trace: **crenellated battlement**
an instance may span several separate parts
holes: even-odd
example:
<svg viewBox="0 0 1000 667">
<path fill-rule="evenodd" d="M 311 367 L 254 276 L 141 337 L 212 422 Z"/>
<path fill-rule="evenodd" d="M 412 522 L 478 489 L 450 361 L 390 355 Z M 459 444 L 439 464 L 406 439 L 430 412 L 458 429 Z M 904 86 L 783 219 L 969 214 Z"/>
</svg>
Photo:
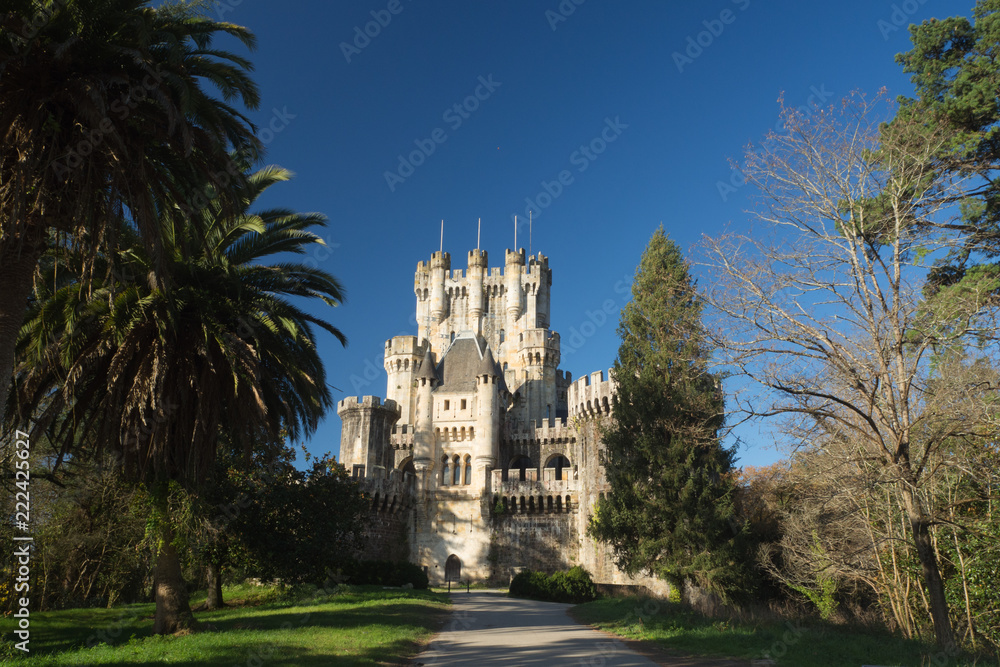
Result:
<svg viewBox="0 0 1000 667">
<path fill-rule="evenodd" d="M 616 384 L 612 378 L 609 370 L 606 376 L 604 371 L 597 371 L 580 378 L 569 386 L 567 396 L 570 418 L 586 418 L 603 415 L 610 415 L 612 399 L 616 391 Z"/>
<path fill-rule="evenodd" d="M 553 418 L 546 420 L 531 420 L 520 430 L 512 431 L 507 434 L 506 439 L 510 442 L 519 444 L 538 443 L 536 444 L 572 443 L 576 441 L 577 431 L 564 419 Z"/>
<path fill-rule="evenodd" d="M 488 267 L 488 255 L 487 251 L 476 249 L 468 252 L 468 268 L 471 269 L 475 267 L 485 268 Z"/>
<path fill-rule="evenodd" d="M 528 259 L 528 265 L 527 274 L 532 277 L 540 275 L 551 275 L 548 262 L 548 258 L 539 252 L 536 256 L 530 256 Z"/>
<path fill-rule="evenodd" d="M 394 449 L 412 449 L 414 444 L 414 425 L 410 424 L 397 424 L 393 426 L 390 436 L 390 443 Z"/>
<path fill-rule="evenodd" d="M 385 356 L 398 355 L 412 355 L 423 356 L 423 349 L 417 336 L 410 336 L 404 335 L 402 336 L 395 336 L 387 340 L 385 344 Z"/>
<path fill-rule="evenodd" d="M 380 408 L 398 413 L 400 413 L 400 408 L 395 400 L 387 399 L 383 402 L 378 396 L 368 395 L 363 396 L 350 396 L 343 399 L 338 403 L 338 414 L 355 409 L 375 409 Z"/>
<path fill-rule="evenodd" d="M 522 248 L 516 250 L 506 249 L 505 252 L 505 265 L 509 267 L 512 265 L 518 265 L 523 267 L 525 264 L 525 250 Z"/>
<path fill-rule="evenodd" d="M 361 491 L 370 502 L 372 511 L 383 513 L 394 513 L 408 509 L 413 506 L 416 499 L 416 475 L 396 469 L 390 471 L 377 465 L 367 477 L 358 480 Z"/>
<path fill-rule="evenodd" d="M 565 371 L 557 369 L 556 372 L 556 381 L 558 385 L 563 386 L 567 386 L 572 383 L 572 373 L 568 371 Z"/>
</svg>

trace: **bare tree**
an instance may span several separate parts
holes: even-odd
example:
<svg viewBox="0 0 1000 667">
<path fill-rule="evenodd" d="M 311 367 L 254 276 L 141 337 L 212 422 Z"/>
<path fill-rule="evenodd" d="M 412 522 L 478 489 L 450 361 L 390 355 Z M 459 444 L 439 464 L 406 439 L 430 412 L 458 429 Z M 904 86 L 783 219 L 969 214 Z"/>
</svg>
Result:
<svg viewBox="0 0 1000 667">
<path fill-rule="evenodd" d="M 993 382 L 951 382 L 937 370 L 940 359 L 953 359 L 977 345 L 976 356 L 992 352 L 990 298 L 996 282 L 988 277 L 929 305 L 920 295 L 929 263 L 965 241 L 955 221 L 965 182 L 935 169 L 934 158 L 945 139 L 929 128 L 883 124 L 892 117 L 893 107 L 881 96 L 871 100 L 856 94 L 835 108 L 812 114 L 784 113 L 785 133 L 770 137 L 762 149 L 748 153 L 745 174 L 762 195 L 753 215 L 765 230 L 705 239 L 705 252 L 712 282 L 706 293 L 717 319 L 708 325 L 733 372 L 754 380 L 761 392 L 738 399 L 748 416 L 794 415 L 800 417 L 801 442 L 831 438 L 855 443 L 857 459 L 878 463 L 891 481 L 905 514 L 922 573 L 937 643 L 946 648 L 955 644 L 936 549 L 930 530 L 937 520 L 919 492 L 948 457 L 939 455 L 950 440 L 980 438 L 989 413 Z"/>
</svg>

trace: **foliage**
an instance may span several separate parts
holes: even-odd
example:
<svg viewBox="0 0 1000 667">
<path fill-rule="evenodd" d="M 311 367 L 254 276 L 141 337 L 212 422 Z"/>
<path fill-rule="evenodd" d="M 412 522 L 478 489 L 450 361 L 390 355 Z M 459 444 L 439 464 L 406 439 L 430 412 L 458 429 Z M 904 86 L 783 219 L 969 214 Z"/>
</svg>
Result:
<svg viewBox="0 0 1000 667">
<path fill-rule="evenodd" d="M 368 504 L 357 485 L 344 468 L 331 459 L 315 459 L 307 471 L 297 470 L 289 459 L 278 460 L 262 470 L 230 471 L 226 484 L 233 494 L 214 518 L 216 529 L 226 536 L 234 557 L 243 572 L 264 580 L 279 578 L 287 582 L 324 583 L 330 569 L 341 565 L 359 546 Z"/>
<path fill-rule="evenodd" d="M 18 344 L 18 362 L 13 399 L 24 424 L 33 417 L 36 432 L 45 432 L 63 455 L 78 458 L 113 456 L 128 479 L 146 483 L 154 500 L 160 529 L 157 581 L 157 599 L 186 600 L 177 550 L 181 533 L 171 517 L 164 484 L 179 484 L 189 491 L 210 480 L 224 431 L 227 445 L 247 454 L 284 434 L 294 438 L 311 432 L 332 402 L 313 326 L 318 326 L 345 343 L 340 330 L 292 302 L 301 296 L 334 307 L 343 298 L 340 283 L 326 271 L 291 262 L 265 263 L 278 253 L 303 254 L 325 242 L 310 229 L 325 224 L 324 216 L 279 209 L 249 212 L 256 199 L 271 185 L 288 180 L 292 174 L 278 167 L 267 167 L 248 175 L 239 215 L 229 215 L 215 199 L 199 212 L 203 224 L 197 230 L 166 213 L 159 218 L 163 257 L 158 263 L 122 220 L 119 240 L 132 240 L 114 251 L 115 260 L 99 255 L 98 265 L 111 275 L 104 284 L 86 284 L 86 259 L 68 246 L 54 248 L 36 285 L 36 296 Z"/>
<path fill-rule="evenodd" d="M 770 658 L 778 664 L 799 667 L 828 667 L 832 665 L 908 665 L 947 664 L 954 667 L 990 666 L 996 662 L 984 655 L 949 656 L 920 641 L 904 639 L 884 631 L 838 623 L 797 618 L 785 619 L 772 612 L 743 613 L 713 618 L 699 614 L 686 605 L 669 603 L 662 600 L 629 597 L 602 599 L 573 608 L 571 613 L 577 619 L 620 637 L 652 642 L 673 654 L 679 652 L 697 656 L 734 658 L 743 662 Z"/>
<path fill-rule="evenodd" d="M 630 574 L 644 569 L 676 582 L 687 578 L 722 595 L 737 595 L 749 588 L 741 551 L 745 534 L 734 518 L 735 483 L 731 474 L 734 453 L 721 447 L 718 434 L 725 418 L 720 378 L 708 372 L 710 349 L 701 322 L 702 304 L 679 248 L 659 228 L 652 237 L 635 275 L 631 300 L 623 310 L 618 331 L 622 341 L 612 374 L 618 385 L 612 408 L 612 419 L 603 432 L 607 477 L 612 492 L 599 505 L 589 530 L 597 538 L 612 545 L 617 563 Z"/>
<path fill-rule="evenodd" d="M 929 20 L 909 28 L 913 47 L 909 52 L 897 55 L 896 60 L 911 77 L 916 89 L 914 98 L 901 97 L 899 111 L 892 124 L 915 134 L 941 133 L 946 139 L 934 154 L 935 166 L 943 174 L 970 174 L 976 176 L 962 194 L 962 217 L 955 224 L 965 232 L 965 241 L 936 262 L 928 278 L 926 292 L 938 308 L 953 300 L 955 288 L 981 290 L 996 298 L 1000 291 L 996 278 L 1000 265 L 1000 190 L 996 178 L 1000 163 L 1000 75 L 996 64 L 996 51 L 1000 46 L 1000 0 L 977 0 L 971 20 L 963 16 Z"/>
<path fill-rule="evenodd" d="M 351 560 L 338 566 L 332 576 L 338 580 L 342 580 L 351 585 L 369 585 L 402 586 L 409 584 L 414 588 L 423 590 L 428 588 L 428 577 L 423 568 L 415 564 L 405 561 Z"/>
<path fill-rule="evenodd" d="M 941 131 L 914 132 L 901 123 L 885 125 L 894 108 L 883 99 L 854 95 L 838 106 L 806 116 L 786 110 L 782 118 L 789 131 L 773 137 L 763 152 L 749 154 L 745 172 L 761 196 L 753 215 L 766 229 L 706 239 L 708 270 L 714 281 L 707 295 L 716 317 L 711 330 L 726 364 L 745 379 L 746 395 L 736 398 L 748 417 L 783 415 L 783 431 L 792 446 L 841 446 L 844 475 L 865 475 L 896 496 L 881 509 L 899 508 L 922 573 L 921 585 L 939 645 L 944 649 L 955 643 L 933 528 L 940 516 L 927 494 L 939 474 L 953 464 L 954 443 L 981 443 L 995 411 L 997 376 L 976 358 L 998 353 L 996 347 L 982 348 L 984 332 L 997 331 L 987 291 L 970 290 L 941 310 L 929 307 L 920 299 L 928 257 L 939 257 L 965 244 L 967 231 L 957 224 L 953 202 L 962 192 L 962 176 L 939 173 L 935 158 L 950 138 Z"/>
<path fill-rule="evenodd" d="M 263 148 L 252 124 L 234 105 L 238 101 L 250 110 L 259 106 L 259 92 L 249 73 L 253 67 L 247 59 L 212 45 L 219 35 L 252 49 L 255 37 L 241 26 L 210 19 L 206 2 L 151 3 L 145 0 L 6 0 L 0 10 L 0 211 L 0 280 L 6 291 L 0 306 L 0 417 L 5 409 L 17 335 L 39 257 L 58 234 L 58 242 L 75 245 L 86 258 L 103 248 L 107 252 L 118 243 L 116 225 L 123 214 L 159 264 L 161 215 L 172 215 L 180 226 L 198 222 L 190 212 L 206 201 L 205 186 L 210 185 L 218 205 L 231 215 L 242 200 L 243 173 L 230 151 L 255 161 Z M 157 274 L 151 278 L 163 287 L 166 276 Z M 87 277 L 100 277 L 99 272 L 85 271 Z"/>
<path fill-rule="evenodd" d="M 584 568 L 577 566 L 567 571 L 559 571 L 550 575 L 530 570 L 522 570 L 512 579 L 509 589 L 509 596 L 546 601 L 568 603 L 581 603 L 596 599 L 597 592 L 589 574 Z"/>
</svg>

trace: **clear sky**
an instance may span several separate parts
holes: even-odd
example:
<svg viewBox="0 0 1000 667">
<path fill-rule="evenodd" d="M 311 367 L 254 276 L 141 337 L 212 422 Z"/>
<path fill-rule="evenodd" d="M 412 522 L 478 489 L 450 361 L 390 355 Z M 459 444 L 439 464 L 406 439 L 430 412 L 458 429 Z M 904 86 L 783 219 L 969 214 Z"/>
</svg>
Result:
<svg viewBox="0 0 1000 667">
<path fill-rule="evenodd" d="M 385 395 L 383 344 L 391 335 L 415 334 L 413 276 L 416 265 L 439 248 L 440 220 L 445 220 L 444 249 L 452 254 L 452 268 L 464 268 L 482 217 L 481 247 L 489 252 L 491 266 L 502 266 L 504 249 L 514 247 L 514 218 L 534 209 L 530 251 L 547 254 L 553 274 L 551 326 L 563 336 L 562 368 L 576 376 L 611 367 L 617 351 L 617 312 L 645 245 L 658 224 L 686 251 L 704 235 L 746 225 L 753 197 L 729 165 L 777 124 L 779 95 L 790 105 L 829 104 L 855 90 L 910 94 L 912 87 L 893 56 L 910 48 L 906 26 L 934 16 L 971 15 L 973 0 L 699 1 L 524 0 L 431 2 L 427 0 L 287 0 L 217 0 L 212 14 L 255 31 L 259 42 L 252 58 L 264 101 L 252 116 L 268 146 L 267 160 L 297 172 L 293 182 L 275 186 L 262 203 L 327 214 L 329 251 L 306 258 L 342 279 L 349 299 L 336 310 L 317 310 L 345 332 L 350 342 L 345 350 L 324 333 L 320 345 L 337 401 L 351 394 Z M 781 458 L 766 434 L 748 427 L 740 431 L 739 464 L 761 465 Z M 332 412 L 306 446 L 312 453 L 339 452 L 340 420 Z M 529 248 L 528 228 L 518 231 L 517 245 Z M 599 312 L 610 299 L 616 314 L 604 320 Z"/>
</svg>

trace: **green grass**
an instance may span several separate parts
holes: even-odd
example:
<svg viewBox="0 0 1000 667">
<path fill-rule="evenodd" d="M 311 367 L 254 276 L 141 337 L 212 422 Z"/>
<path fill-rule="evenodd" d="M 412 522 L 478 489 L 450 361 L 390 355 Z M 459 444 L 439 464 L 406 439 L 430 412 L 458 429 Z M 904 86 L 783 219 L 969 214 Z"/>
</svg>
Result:
<svg viewBox="0 0 1000 667">
<path fill-rule="evenodd" d="M 598 600 L 573 607 L 572 614 L 578 620 L 622 637 L 653 642 L 663 648 L 684 654 L 749 660 L 770 657 L 778 664 L 799 667 L 840 667 L 866 664 L 909 667 L 932 665 L 993 667 L 1000 664 L 996 657 L 946 659 L 933 648 L 918 642 L 810 619 L 804 621 L 743 623 L 705 617 L 681 605 L 658 600 L 622 598 Z"/>
<path fill-rule="evenodd" d="M 196 612 L 196 618 L 205 625 L 203 631 L 185 636 L 151 637 L 153 604 L 138 604 L 109 609 L 75 609 L 31 614 L 30 658 L 12 648 L 12 618 L 2 619 L 3 645 L 0 649 L 1 665 L 134 665 L 156 663 L 178 663 L 190 665 L 248 664 L 289 665 L 364 665 L 397 664 L 416 653 L 420 644 L 427 640 L 447 614 L 447 597 L 435 592 L 364 587 L 345 587 L 335 595 L 317 597 L 306 588 L 287 591 L 249 586 L 226 589 L 227 604 L 241 600 L 247 604 L 219 610 Z"/>
</svg>

